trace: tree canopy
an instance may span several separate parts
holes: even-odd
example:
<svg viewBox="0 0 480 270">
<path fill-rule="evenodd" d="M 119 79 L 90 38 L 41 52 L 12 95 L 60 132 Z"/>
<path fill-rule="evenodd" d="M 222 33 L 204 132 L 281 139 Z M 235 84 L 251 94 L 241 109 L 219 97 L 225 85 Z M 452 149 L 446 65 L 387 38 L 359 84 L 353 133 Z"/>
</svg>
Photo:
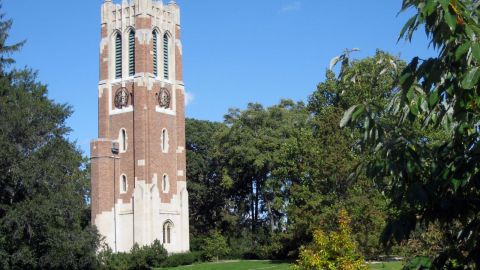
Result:
<svg viewBox="0 0 480 270">
<path fill-rule="evenodd" d="M 352 106 L 345 115 L 342 123 L 358 127 L 365 133 L 364 146 L 373 158 L 367 165 L 369 174 L 373 179 L 387 181 L 392 200 L 392 205 L 397 211 L 390 221 L 384 236 L 385 243 L 407 239 L 417 227 L 437 223 L 446 234 L 447 244 L 435 257 L 433 268 L 475 268 L 480 260 L 480 196 L 478 127 L 479 119 L 480 44 L 478 40 L 480 34 L 478 1 L 421 0 L 404 0 L 402 10 L 413 8 L 415 13 L 402 30 L 399 38 L 410 40 L 417 29 L 423 26 L 438 56 L 426 59 L 415 57 L 403 70 L 396 85 L 396 94 L 390 100 L 387 106 L 374 106 L 369 102 Z M 382 117 L 394 120 L 390 124 L 383 122 Z M 423 132 L 412 132 L 412 127 L 416 127 Z"/>
<path fill-rule="evenodd" d="M 12 53 L 20 49 L 21 44 L 7 45 L 8 32 L 11 26 L 12 21 L 0 21 L 0 269 L 83 269 L 94 268 L 96 264 L 96 250 L 99 240 L 96 230 L 90 226 L 85 214 L 88 210 L 87 201 L 89 181 L 84 159 L 73 143 L 65 138 L 70 129 L 65 125 L 65 121 L 72 111 L 68 105 L 55 103 L 47 97 L 47 87 L 37 81 L 36 73 L 28 69 L 16 70 L 8 67 L 15 61 L 10 57 Z"/>
</svg>

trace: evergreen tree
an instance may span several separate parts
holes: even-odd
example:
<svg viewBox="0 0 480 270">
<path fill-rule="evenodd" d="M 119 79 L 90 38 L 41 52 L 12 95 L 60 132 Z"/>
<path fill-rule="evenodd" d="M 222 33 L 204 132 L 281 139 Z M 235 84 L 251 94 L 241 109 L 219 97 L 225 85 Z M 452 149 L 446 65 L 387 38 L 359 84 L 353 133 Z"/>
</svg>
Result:
<svg viewBox="0 0 480 270">
<path fill-rule="evenodd" d="M 55 103 L 47 97 L 47 87 L 37 81 L 36 73 L 28 69 L 21 70 L 9 69 L 9 65 L 14 62 L 10 55 L 21 47 L 21 43 L 13 45 L 7 45 L 8 32 L 11 26 L 12 21 L 0 21 L 0 269 L 87 269 L 96 267 L 96 250 L 99 242 L 96 230 L 85 221 L 84 214 L 87 207 L 85 196 L 87 191 L 88 175 L 85 170 L 85 164 L 81 154 L 74 145 L 65 138 L 69 131 L 64 121 L 71 115 L 71 108 L 67 105 Z"/>
</svg>

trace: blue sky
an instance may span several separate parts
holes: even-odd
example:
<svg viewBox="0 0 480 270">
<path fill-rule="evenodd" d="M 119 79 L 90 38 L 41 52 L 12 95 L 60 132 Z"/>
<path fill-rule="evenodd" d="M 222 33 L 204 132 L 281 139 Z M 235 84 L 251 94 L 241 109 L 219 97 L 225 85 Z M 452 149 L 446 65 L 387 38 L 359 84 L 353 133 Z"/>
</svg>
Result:
<svg viewBox="0 0 480 270">
<path fill-rule="evenodd" d="M 362 50 L 354 55 L 359 58 L 373 55 L 377 47 L 407 60 L 417 55 L 425 57 L 433 54 L 423 33 L 418 33 L 412 43 L 397 42 L 398 34 L 412 11 L 397 16 L 402 0 L 245 0 L 241 1 L 211 0 L 178 0 L 182 14 L 182 32 L 184 55 L 184 77 L 188 93 L 192 97 L 187 107 L 187 116 L 192 118 L 221 121 L 230 107 L 243 108 L 250 102 L 258 102 L 268 106 L 276 103 L 283 98 L 305 100 L 323 78 L 331 58 L 341 53 L 344 49 L 357 47 Z M 27 66 L 39 71 L 39 80 L 49 85 L 49 97 L 57 102 L 70 104 L 74 110 L 73 116 L 67 121 L 73 132 L 69 135 L 87 155 L 89 151 L 89 141 L 97 137 L 97 98 L 100 10 L 103 0 L 72 1 L 58 0 L 3 0 L 3 10 L 14 22 L 10 38 L 11 42 L 27 39 L 27 43 L 21 52 L 15 55 L 17 68 Z"/>
</svg>

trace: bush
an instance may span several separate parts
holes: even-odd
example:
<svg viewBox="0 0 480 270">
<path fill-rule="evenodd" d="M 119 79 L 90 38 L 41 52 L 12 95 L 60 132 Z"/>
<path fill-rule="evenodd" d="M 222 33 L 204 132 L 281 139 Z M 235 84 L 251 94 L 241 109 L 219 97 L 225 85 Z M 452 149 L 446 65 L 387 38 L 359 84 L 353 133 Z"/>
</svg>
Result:
<svg viewBox="0 0 480 270">
<path fill-rule="evenodd" d="M 432 260 L 428 257 L 424 256 L 418 256 L 420 257 L 416 257 L 407 262 L 403 269 L 406 270 L 416 270 L 431 269 L 432 264 Z"/>
<path fill-rule="evenodd" d="M 201 249 L 203 253 L 206 260 L 211 261 L 215 261 L 224 256 L 228 254 L 230 251 L 229 247 L 228 247 L 226 239 L 217 231 L 214 231 L 209 237 L 205 238 L 204 243 Z"/>
<path fill-rule="evenodd" d="M 152 267 L 160 267 L 163 261 L 165 261 L 168 255 L 167 251 L 166 251 L 161 243 L 156 239 L 155 242 L 150 246 L 139 247 L 137 244 L 134 245 L 130 253 L 131 258 L 130 262 L 131 262 L 129 269 L 149 269 Z"/>
<path fill-rule="evenodd" d="M 368 268 L 358 251 L 355 242 L 351 237 L 350 220 L 345 210 L 341 210 L 339 213 L 338 222 L 339 227 L 337 231 L 332 232 L 327 235 L 321 229 L 314 232 L 314 241 L 308 248 L 302 247 L 300 251 L 300 257 L 294 267 L 295 270 L 345 269 L 358 270 L 366 270 Z"/>
<path fill-rule="evenodd" d="M 143 270 L 150 269 L 153 267 L 160 267 L 167 258 L 168 254 L 161 243 L 157 239 L 152 245 L 148 246 L 140 247 L 136 244 L 131 249 L 130 253 L 113 253 L 110 247 L 108 247 L 98 255 L 101 265 L 101 269 L 110 270 Z"/>
<path fill-rule="evenodd" d="M 125 253 L 113 253 L 112 249 L 110 247 L 106 246 L 98 255 L 98 259 L 100 263 L 100 269 L 107 270 L 113 270 L 128 269 L 129 262 L 130 258 L 129 259 L 129 254 Z"/>
<path fill-rule="evenodd" d="M 197 262 L 201 262 L 202 260 L 203 254 L 200 252 L 187 252 L 189 253 L 184 253 L 174 254 L 170 256 L 162 263 L 162 267 L 174 267 L 193 264 Z"/>
</svg>

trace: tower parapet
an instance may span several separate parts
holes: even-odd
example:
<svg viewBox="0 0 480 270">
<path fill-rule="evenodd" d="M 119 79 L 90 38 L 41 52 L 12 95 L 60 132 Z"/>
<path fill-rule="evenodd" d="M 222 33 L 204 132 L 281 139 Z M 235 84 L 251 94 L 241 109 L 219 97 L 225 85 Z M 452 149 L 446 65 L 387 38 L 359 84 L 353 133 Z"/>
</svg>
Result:
<svg viewBox="0 0 480 270">
<path fill-rule="evenodd" d="M 153 26 L 165 30 L 173 30 L 175 25 L 180 25 L 180 11 L 178 5 L 174 2 L 170 2 L 164 6 L 163 1 L 141 0 L 127 1 L 125 0 L 120 3 L 116 3 L 106 0 L 102 6 L 101 22 L 110 26 L 116 29 L 123 29 L 130 26 L 134 27 L 135 23 L 134 16 L 152 17 Z"/>
</svg>

